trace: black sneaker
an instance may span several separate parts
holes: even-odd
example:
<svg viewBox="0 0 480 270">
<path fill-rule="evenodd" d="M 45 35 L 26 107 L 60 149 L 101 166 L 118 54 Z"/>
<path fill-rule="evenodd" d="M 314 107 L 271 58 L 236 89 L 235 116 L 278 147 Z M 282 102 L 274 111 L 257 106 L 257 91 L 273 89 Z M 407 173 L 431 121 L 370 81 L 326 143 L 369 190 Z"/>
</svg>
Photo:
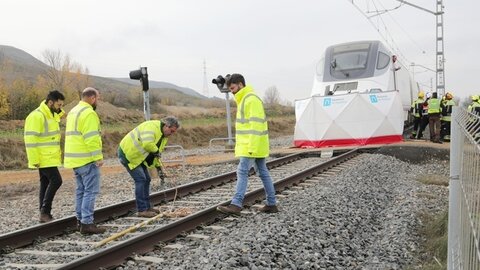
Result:
<svg viewBox="0 0 480 270">
<path fill-rule="evenodd" d="M 217 207 L 217 211 L 227 214 L 238 215 L 240 215 L 242 208 L 232 204 L 231 204 L 227 206 L 219 206 Z"/>
<path fill-rule="evenodd" d="M 275 205 L 270 206 L 266 205 L 262 206 L 264 207 L 259 208 L 259 211 L 265 213 L 275 213 L 279 212 L 278 207 Z"/>
</svg>

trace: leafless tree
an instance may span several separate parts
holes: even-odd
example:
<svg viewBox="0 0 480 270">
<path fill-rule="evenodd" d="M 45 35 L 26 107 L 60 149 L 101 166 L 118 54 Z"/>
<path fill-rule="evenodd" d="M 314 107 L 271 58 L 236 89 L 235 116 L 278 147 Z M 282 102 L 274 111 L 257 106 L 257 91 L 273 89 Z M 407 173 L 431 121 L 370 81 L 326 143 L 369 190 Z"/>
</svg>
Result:
<svg viewBox="0 0 480 270">
<path fill-rule="evenodd" d="M 90 80 L 89 72 L 88 68 L 84 68 L 79 63 L 73 62 L 68 54 L 64 54 L 60 51 L 46 50 L 43 53 L 44 61 L 49 67 L 43 76 L 51 88 L 64 92 L 76 92 L 80 96 L 83 89 L 89 86 Z"/>
<path fill-rule="evenodd" d="M 264 102 L 265 104 L 271 106 L 280 104 L 280 94 L 276 86 L 271 86 L 265 91 Z"/>
</svg>

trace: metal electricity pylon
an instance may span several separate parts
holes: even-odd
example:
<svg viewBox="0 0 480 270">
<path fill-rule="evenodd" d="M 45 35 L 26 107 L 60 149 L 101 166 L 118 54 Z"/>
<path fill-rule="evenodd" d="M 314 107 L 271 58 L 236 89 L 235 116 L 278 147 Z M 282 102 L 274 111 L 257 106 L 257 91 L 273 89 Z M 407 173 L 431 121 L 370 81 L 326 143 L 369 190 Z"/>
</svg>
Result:
<svg viewBox="0 0 480 270">
<path fill-rule="evenodd" d="M 203 78 L 204 76 L 203 81 L 204 79 L 203 84 L 203 93 L 207 98 L 209 95 L 209 90 L 207 80 L 206 66 L 206 62 L 204 58 L 203 65 Z"/>
<path fill-rule="evenodd" d="M 445 69 L 444 64 L 445 60 L 444 55 L 444 25 L 443 16 L 444 12 L 443 0 L 436 0 L 436 12 L 418 6 L 409 2 L 401 0 L 395 0 L 397 1 L 427 12 L 432 14 L 436 16 L 436 90 L 439 94 L 444 95 L 445 93 Z"/>
</svg>

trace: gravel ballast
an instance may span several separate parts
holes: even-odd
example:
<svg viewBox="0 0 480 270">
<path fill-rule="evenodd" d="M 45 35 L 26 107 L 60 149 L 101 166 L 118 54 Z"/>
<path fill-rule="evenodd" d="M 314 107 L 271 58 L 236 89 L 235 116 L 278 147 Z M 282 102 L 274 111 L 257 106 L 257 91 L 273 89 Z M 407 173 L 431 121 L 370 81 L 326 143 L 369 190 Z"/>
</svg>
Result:
<svg viewBox="0 0 480 270">
<path fill-rule="evenodd" d="M 219 230 L 199 229 L 191 233 L 208 235 L 208 240 L 190 240 L 186 237 L 180 237 L 174 242 L 181 245 L 180 249 L 161 248 L 144 255 L 162 258 L 164 263 L 156 264 L 130 260 L 118 269 L 401 269 L 417 264 L 415 257 L 422 239 L 417 232 L 422 224 L 417 215 L 422 212 L 436 214 L 447 209 L 448 187 L 424 184 L 416 180 L 423 175 L 431 174 L 448 177 L 448 163 L 440 162 L 423 165 L 410 164 L 386 155 L 374 154 L 362 154 L 356 165 L 335 175 L 324 179 L 314 186 L 279 199 L 280 212 L 275 214 L 263 214 L 252 210 L 232 221 L 220 221 L 213 225 L 225 227 Z M 1 198 L 0 234 L 38 224 L 37 187 L 31 188 L 24 187 L 25 193 Z M 133 185 L 129 175 L 126 172 L 102 177 L 102 190 L 96 204 L 96 208 L 134 198 Z M 235 170 L 236 162 L 206 166 L 191 166 L 170 168 L 169 174 L 175 175 L 175 181 L 180 184 Z M 74 181 L 65 181 L 54 200 L 53 215 L 58 218 L 74 214 Z M 288 144 L 292 141 L 284 138 L 285 142 L 276 142 L 277 145 Z M 203 150 L 195 150 L 197 155 Z"/>
<path fill-rule="evenodd" d="M 176 243 L 184 246 L 178 250 L 161 249 L 145 255 L 163 258 L 164 262 L 160 265 L 151 265 L 137 261 L 128 261 L 121 269 L 133 269 L 151 267 L 159 269 L 404 269 L 408 266 L 417 264 L 415 254 L 418 250 L 422 238 L 416 233 L 421 224 L 417 214 L 423 211 L 433 214 L 445 210 L 447 206 L 448 188 L 443 186 L 425 185 L 416 180 L 427 170 L 439 175 L 448 176 L 447 164 L 412 165 L 388 156 L 373 154 L 365 154 L 357 166 L 325 180 L 315 187 L 289 195 L 279 201 L 281 212 L 274 214 L 266 214 L 256 213 L 243 215 L 234 221 L 215 224 L 226 228 L 220 231 L 200 230 L 193 232 L 210 236 L 207 240 L 195 241 L 179 238 Z"/>
</svg>

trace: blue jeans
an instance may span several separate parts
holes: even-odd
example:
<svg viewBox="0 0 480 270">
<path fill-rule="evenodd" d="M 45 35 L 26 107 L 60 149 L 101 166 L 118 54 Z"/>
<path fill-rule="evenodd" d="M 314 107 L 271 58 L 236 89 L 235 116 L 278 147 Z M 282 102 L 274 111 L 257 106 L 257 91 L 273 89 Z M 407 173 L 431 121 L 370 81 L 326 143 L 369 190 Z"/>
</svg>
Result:
<svg viewBox="0 0 480 270">
<path fill-rule="evenodd" d="M 79 221 L 84 224 L 92 224 L 94 220 L 94 208 L 96 197 L 99 193 L 100 189 L 100 171 L 95 162 L 93 162 L 74 169 L 73 168 L 76 179 L 76 216 Z"/>
<path fill-rule="evenodd" d="M 254 158 L 240 157 L 240 161 L 237 168 L 237 175 L 236 192 L 231 202 L 231 204 L 241 207 L 243 206 L 243 202 L 247 187 L 248 181 L 248 176 L 250 168 L 255 167 L 257 173 L 261 179 L 265 190 L 266 196 L 266 204 L 271 206 L 276 204 L 275 191 L 273 183 L 267 167 L 265 158 Z"/>
<path fill-rule="evenodd" d="M 150 199 L 149 201 L 150 191 L 150 186 L 151 178 L 149 174 L 148 170 L 146 166 L 142 164 L 138 166 L 132 170 L 128 167 L 128 161 L 120 147 L 118 149 L 118 155 L 120 163 L 124 166 L 130 175 L 133 179 L 135 183 L 135 193 L 137 209 L 138 212 L 146 211 L 147 209 L 151 208 Z"/>
</svg>

